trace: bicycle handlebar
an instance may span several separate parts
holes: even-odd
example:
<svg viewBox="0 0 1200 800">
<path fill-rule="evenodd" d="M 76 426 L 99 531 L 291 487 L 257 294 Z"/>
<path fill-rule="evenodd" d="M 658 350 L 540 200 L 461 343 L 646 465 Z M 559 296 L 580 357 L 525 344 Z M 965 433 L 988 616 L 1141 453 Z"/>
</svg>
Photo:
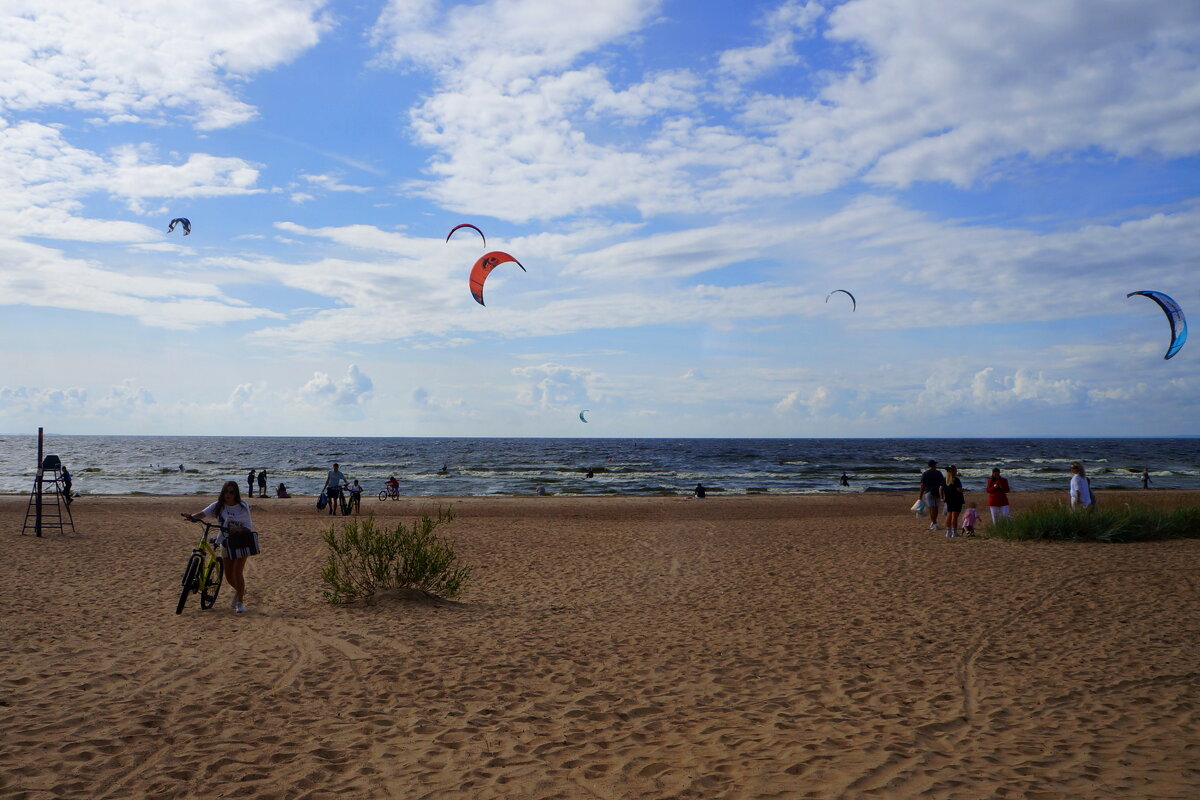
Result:
<svg viewBox="0 0 1200 800">
<path fill-rule="evenodd" d="M 226 526 L 219 524 L 213 524 L 201 519 L 194 518 L 192 515 L 180 512 L 186 522 L 198 523 L 204 525 L 206 530 L 206 533 L 213 528 L 217 528 L 223 532 L 227 532 Z"/>
</svg>

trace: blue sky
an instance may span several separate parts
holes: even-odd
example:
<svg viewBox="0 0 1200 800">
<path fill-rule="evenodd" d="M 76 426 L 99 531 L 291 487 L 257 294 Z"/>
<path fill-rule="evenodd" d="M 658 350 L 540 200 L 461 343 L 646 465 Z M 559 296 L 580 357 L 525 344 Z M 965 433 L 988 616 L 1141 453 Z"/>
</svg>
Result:
<svg viewBox="0 0 1200 800">
<path fill-rule="evenodd" d="M 0 430 L 11 432 L 314 435 L 871 436 L 1172 435 L 1200 433 L 1200 369 L 1195 342 L 1167 362 L 1168 323 L 1152 302 L 1125 293 L 1155 288 L 1200 309 L 1200 6 L 1190 0 L 989 0 L 934 6 L 921 0 L 710 2 L 699 0 L 487 0 L 483 2 L 268 0 L 183 6 L 161 0 L 13 0 L 0 27 L 0 331 L 9 345 L 0 356 Z M 469 231 L 445 243 L 447 230 L 470 221 L 529 269 L 504 264 L 488 279 L 486 309 L 471 300 L 466 277 L 483 246 Z M 193 235 L 165 232 L 174 216 L 191 218 Z"/>
</svg>

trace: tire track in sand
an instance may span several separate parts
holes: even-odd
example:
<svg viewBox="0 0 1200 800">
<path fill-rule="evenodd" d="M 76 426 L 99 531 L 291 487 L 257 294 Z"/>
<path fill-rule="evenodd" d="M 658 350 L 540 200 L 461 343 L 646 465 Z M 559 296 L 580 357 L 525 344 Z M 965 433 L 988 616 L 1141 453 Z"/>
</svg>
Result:
<svg viewBox="0 0 1200 800">
<path fill-rule="evenodd" d="M 1043 606 L 1072 584 L 1085 580 L 1124 574 L 1161 573 L 1178 573 L 1192 585 L 1190 574 L 1200 571 L 1192 568 L 1157 568 L 1129 570 L 1110 570 L 1080 574 L 1064 578 L 1039 595 L 1019 606 L 1001 618 L 998 623 L 980 633 L 959 658 L 955 673 L 960 695 L 960 713 L 953 718 L 918 726 L 905 748 L 914 751 L 932 736 L 949 734 L 956 737 L 950 745 L 960 744 L 966 737 L 966 731 L 973 726 L 979 706 L 976 670 L 978 656 L 996 636 Z M 879 764 L 871 768 L 846 785 L 838 796 L 842 800 L 848 800 L 860 791 L 881 789 L 885 783 L 889 797 L 900 797 L 902 791 L 910 786 L 916 777 L 915 770 L 928 759 L 928 753 L 906 755 L 893 751 Z M 1168 680 L 1173 681 L 1190 680 L 1200 673 L 1190 672 L 1182 675 L 1160 676 L 1149 679 L 1124 681 L 1099 690 L 1116 691 Z"/>
</svg>

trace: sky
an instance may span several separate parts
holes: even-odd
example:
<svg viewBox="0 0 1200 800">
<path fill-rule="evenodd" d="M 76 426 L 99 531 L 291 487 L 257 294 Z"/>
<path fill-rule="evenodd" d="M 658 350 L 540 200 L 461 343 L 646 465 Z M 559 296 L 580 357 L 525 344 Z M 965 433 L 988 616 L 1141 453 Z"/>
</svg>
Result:
<svg viewBox="0 0 1200 800">
<path fill-rule="evenodd" d="M 1200 312 L 1200 5 L 1193 0 L 979 0 L 941 5 L 919 0 L 604 0 L 256 0 L 182 4 L 160 0 L 0 0 L 0 337 L 0 431 L 114 434 L 377 436 L 1163 436 L 1200 434 L 1200 341 L 1166 361 L 1169 323 L 1153 301 L 1126 293 L 1155 289 Z M 492 248 L 517 257 L 489 275 L 482 307 L 468 289 L 470 265 Z M 174 217 L 190 218 L 192 234 L 166 230 Z M 470 230 L 445 234 L 466 221 L 485 231 L 488 247 Z"/>
</svg>

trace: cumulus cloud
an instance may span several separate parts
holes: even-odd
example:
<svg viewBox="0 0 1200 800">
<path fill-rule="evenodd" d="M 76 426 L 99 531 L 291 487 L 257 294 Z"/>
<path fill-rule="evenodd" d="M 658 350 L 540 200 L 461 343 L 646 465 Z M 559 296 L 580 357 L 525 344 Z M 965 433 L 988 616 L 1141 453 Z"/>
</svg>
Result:
<svg viewBox="0 0 1200 800">
<path fill-rule="evenodd" d="M 253 3 L 219 0 L 185 6 L 166 0 L 132 0 L 116 3 L 100 0 L 8 0 L 0 13 L 0 50 L 4 53 L 0 75 L 0 108 L 15 112 L 58 106 L 94 113 L 112 122 L 146 121 L 182 115 L 200 129 L 224 128 L 253 118 L 256 110 L 236 97 L 229 83 L 288 62 L 315 44 L 330 23 L 318 14 L 324 0 L 258 0 Z"/>
<path fill-rule="evenodd" d="M 436 153 L 428 167 L 433 180 L 416 188 L 446 207 L 518 221 L 556 218 L 604 207 L 635 206 L 644 216 L 693 211 L 725 211 L 773 197 L 824 193 L 861 178 L 887 187 L 938 180 L 962 186 L 1002 173 L 1016 156 L 1057 157 L 1094 150 L 1121 155 L 1186 156 L 1200 150 L 1200 60 L 1192 43 L 1200 38 L 1200 5 L 1172 0 L 1031 3 L 984 0 L 935 8 L 922 0 L 851 0 L 826 13 L 822 5 L 787 0 L 765 14 L 759 43 L 723 51 L 708 71 L 692 65 L 642 74 L 620 85 L 603 65 L 604 49 L 631 45 L 628 37 L 657 19 L 658 3 L 645 0 L 562 5 L 534 0 L 496 0 L 454 9 L 436 0 L 391 0 L 374 32 L 387 58 L 432 71 L 438 85 L 410 115 L 415 139 Z M 798 56 L 798 42 L 819 37 L 836 60 L 817 73 Z M 792 92 L 753 92 L 754 80 L 768 74 L 795 78 Z M 494 48 L 462 48 L 458 42 L 488 40 Z"/>
<path fill-rule="evenodd" d="M 520 399 L 542 410 L 558 409 L 565 406 L 572 407 L 584 402 L 599 399 L 595 388 L 598 376 L 590 370 L 569 367 L 554 363 L 546 363 L 536 366 L 514 368 L 512 373 L 526 381 L 520 392 Z"/>
<path fill-rule="evenodd" d="M 335 380 L 323 372 L 315 372 L 312 378 L 299 389 L 299 396 L 311 405 L 337 407 L 351 407 L 365 404 L 369 399 L 374 387 L 370 378 L 361 371 L 357 365 L 351 363 L 344 378 Z"/>
</svg>

